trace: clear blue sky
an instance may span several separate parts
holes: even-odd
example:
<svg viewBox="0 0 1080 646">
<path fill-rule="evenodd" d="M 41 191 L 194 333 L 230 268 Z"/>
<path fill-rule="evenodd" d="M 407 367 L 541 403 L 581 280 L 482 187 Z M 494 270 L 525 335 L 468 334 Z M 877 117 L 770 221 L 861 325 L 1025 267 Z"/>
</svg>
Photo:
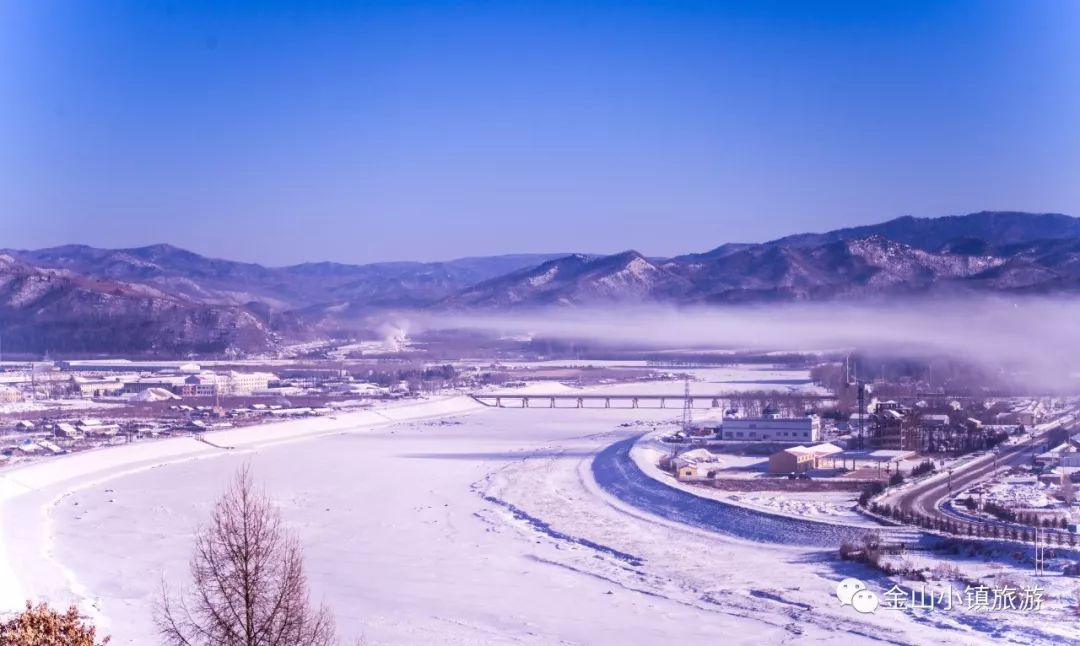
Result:
<svg viewBox="0 0 1080 646">
<path fill-rule="evenodd" d="M 211 255 L 276 264 L 325 259 L 351 262 L 548 251 L 613 252 L 629 248 L 664 255 L 910 215 L 943 215 L 995 208 L 1080 214 L 1080 6 L 1074 0 L 785 2 L 303 2 L 0 0 L 0 247 L 38 247 L 74 242 L 113 247 L 168 242 Z"/>
</svg>

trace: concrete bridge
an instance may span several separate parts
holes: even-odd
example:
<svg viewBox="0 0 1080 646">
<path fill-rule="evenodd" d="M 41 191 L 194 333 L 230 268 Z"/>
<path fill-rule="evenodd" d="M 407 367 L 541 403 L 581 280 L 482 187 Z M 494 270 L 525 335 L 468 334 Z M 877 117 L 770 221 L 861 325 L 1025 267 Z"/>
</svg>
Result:
<svg viewBox="0 0 1080 646">
<path fill-rule="evenodd" d="M 470 396 L 479 403 L 489 407 L 516 408 L 622 408 L 626 409 L 649 408 L 661 409 L 672 408 L 681 410 L 687 397 L 679 393 L 587 394 L 565 393 L 554 394 L 486 393 L 475 393 Z M 689 396 L 690 407 L 697 409 L 724 408 L 732 400 L 740 397 L 738 393 L 723 393 L 721 394 L 693 394 Z M 767 398 L 772 399 L 828 400 L 835 397 L 827 395 L 778 393 Z"/>
</svg>

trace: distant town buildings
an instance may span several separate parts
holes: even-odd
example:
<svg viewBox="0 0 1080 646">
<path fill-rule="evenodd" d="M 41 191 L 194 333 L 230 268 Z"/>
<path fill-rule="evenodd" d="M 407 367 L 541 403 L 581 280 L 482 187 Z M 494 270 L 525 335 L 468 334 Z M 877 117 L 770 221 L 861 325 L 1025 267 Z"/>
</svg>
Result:
<svg viewBox="0 0 1080 646">
<path fill-rule="evenodd" d="M 384 369 L 368 369 L 364 379 L 358 379 L 343 367 L 316 367 L 320 364 L 283 366 L 280 374 L 255 368 L 253 363 L 222 364 L 204 367 L 192 362 L 166 361 L 89 360 L 78 361 L 9 363 L 0 368 L 0 399 L 5 417 L 0 420 L 0 463 L 4 466 L 60 453 L 73 452 L 156 437 L 194 434 L 275 419 L 313 417 L 366 408 L 376 399 L 397 399 L 471 382 L 458 379 L 450 366 L 389 366 Z"/>
<path fill-rule="evenodd" d="M 848 425 L 863 447 L 887 450 L 917 451 L 930 453 L 943 452 L 959 453 L 988 448 L 1021 426 L 1030 426 L 1044 420 L 1043 405 L 1037 402 L 1011 403 L 1007 401 L 982 400 L 938 396 L 919 398 L 909 405 L 899 404 L 895 401 L 873 402 L 862 417 L 862 426 L 858 426 L 858 414 L 852 415 Z"/>
</svg>

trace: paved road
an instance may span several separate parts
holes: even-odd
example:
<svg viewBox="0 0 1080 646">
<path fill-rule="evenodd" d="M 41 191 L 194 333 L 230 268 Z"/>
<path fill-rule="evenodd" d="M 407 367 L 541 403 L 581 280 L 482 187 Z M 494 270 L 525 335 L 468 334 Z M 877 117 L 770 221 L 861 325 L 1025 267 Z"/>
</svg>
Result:
<svg viewBox="0 0 1080 646">
<path fill-rule="evenodd" d="M 1017 445 L 1001 446 L 997 455 L 989 454 L 976 459 L 954 471 L 951 477 L 945 476 L 921 484 L 886 499 L 887 504 L 897 505 L 905 512 L 916 513 L 943 520 L 962 520 L 970 522 L 970 518 L 950 513 L 939 506 L 954 492 L 958 492 L 990 477 L 1001 466 L 1015 466 L 1027 463 L 1031 460 L 1034 445 L 1036 453 L 1048 434 L 1057 424 L 1047 424 L 1045 429 L 1038 433 L 1030 440 Z M 1010 526 L 1015 525 L 1019 530 L 1028 526 L 1001 522 L 996 524 Z"/>
</svg>

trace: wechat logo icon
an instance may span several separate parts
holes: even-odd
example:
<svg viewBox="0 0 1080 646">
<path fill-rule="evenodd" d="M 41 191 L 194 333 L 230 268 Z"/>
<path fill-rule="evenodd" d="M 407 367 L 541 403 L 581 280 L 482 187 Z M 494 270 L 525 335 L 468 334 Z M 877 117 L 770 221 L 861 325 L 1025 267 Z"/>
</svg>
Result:
<svg viewBox="0 0 1080 646">
<path fill-rule="evenodd" d="M 836 594 L 842 605 L 849 605 L 862 614 L 873 614 L 879 606 L 879 601 L 875 593 L 867 589 L 863 582 L 854 578 L 848 578 L 843 580 L 837 585 Z"/>
</svg>

